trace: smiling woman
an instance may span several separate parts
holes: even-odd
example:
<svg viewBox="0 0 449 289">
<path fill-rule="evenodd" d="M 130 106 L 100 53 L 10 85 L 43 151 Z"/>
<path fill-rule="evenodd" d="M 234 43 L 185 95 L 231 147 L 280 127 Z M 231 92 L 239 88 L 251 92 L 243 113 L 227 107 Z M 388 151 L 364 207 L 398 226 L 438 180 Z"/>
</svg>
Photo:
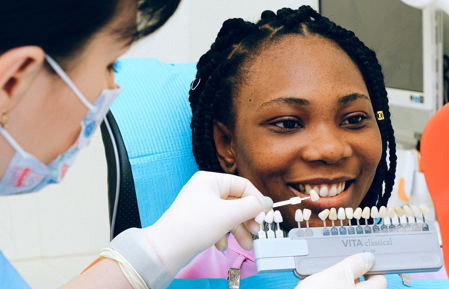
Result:
<svg viewBox="0 0 449 289">
<path fill-rule="evenodd" d="M 190 90 L 190 100 L 192 109 L 193 151 L 200 169 L 239 175 L 248 179 L 264 194 L 271 197 L 275 203 L 298 195 L 304 198 L 313 187 L 322 196 L 318 202 L 305 201 L 298 207 L 311 209 L 314 213 L 310 222 L 312 226 L 320 226 L 323 222 L 316 216 L 320 211 L 327 208 L 385 205 L 391 193 L 396 165 L 395 144 L 382 72 L 374 52 L 368 48 L 351 32 L 336 25 L 306 5 L 297 10 L 281 9 L 276 13 L 265 11 L 257 25 L 238 19 L 231 19 L 225 22 L 210 50 L 200 58 L 194 89 Z M 281 209 L 286 230 L 297 225 L 293 216 L 298 206 L 288 206 Z M 387 146 L 390 151 L 389 168 L 386 159 Z M 378 111 L 383 114 L 385 118 L 376 118 Z"/>
</svg>

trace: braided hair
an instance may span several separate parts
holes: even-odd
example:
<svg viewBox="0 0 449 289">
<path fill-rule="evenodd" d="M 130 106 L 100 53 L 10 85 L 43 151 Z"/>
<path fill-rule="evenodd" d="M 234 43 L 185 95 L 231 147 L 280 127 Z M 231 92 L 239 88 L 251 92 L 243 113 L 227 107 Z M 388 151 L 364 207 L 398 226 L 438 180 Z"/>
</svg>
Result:
<svg viewBox="0 0 449 289">
<path fill-rule="evenodd" d="M 319 35 L 335 42 L 345 51 L 358 67 L 363 77 L 368 90 L 374 111 L 383 111 L 385 119 L 377 121 L 382 141 L 382 155 L 371 186 L 360 206 L 386 206 L 393 187 L 396 168 L 396 149 L 393 128 L 391 122 L 387 96 L 381 67 L 374 52 L 363 44 L 353 33 L 337 25 L 308 6 L 302 6 L 296 10 L 285 8 L 278 10 L 276 14 L 272 11 L 264 11 L 261 16 L 261 20 L 256 24 L 239 19 L 230 19 L 225 21 L 215 41 L 208 52 L 201 57 L 197 65 L 197 73 L 191 87 L 189 99 L 193 115 L 191 124 L 192 134 L 193 152 L 200 170 L 223 172 L 218 160 L 213 136 L 214 118 L 229 128 L 233 128 L 236 114 L 233 99 L 239 86 L 245 79 L 243 65 L 257 56 L 263 48 L 287 35 L 305 35 L 305 33 Z M 387 165 L 387 147 L 389 151 L 389 165 Z M 384 193 L 382 194 L 384 182 Z"/>
</svg>

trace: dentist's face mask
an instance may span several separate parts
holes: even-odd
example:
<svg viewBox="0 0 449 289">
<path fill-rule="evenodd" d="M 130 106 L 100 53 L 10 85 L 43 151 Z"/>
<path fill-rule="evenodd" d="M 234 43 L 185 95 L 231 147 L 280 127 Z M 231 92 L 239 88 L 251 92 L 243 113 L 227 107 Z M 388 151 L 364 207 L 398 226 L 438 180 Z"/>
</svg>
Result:
<svg viewBox="0 0 449 289">
<path fill-rule="evenodd" d="M 46 59 L 52 67 L 57 73 L 75 93 L 78 97 L 89 110 L 86 116 L 81 123 L 81 131 L 76 143 L 64 153 L 60 155 L 47 166 L 32 155 L 24 151 L 5 129 L 0 126 L 0 132 L 14 148 L 16 152 L 5 174 L 0 182 L 0 195 L 5 195 L 35 192 L 52 183 L 59 183 L 63 178 L 67 170 L 73 163 L 80 150 L 87 146 L 95 130 L 101 123 L 108 111 L 112 103 L 120 92 L 122 88 L 118 85 L 112 90 L 104 89 L 94 104 L 90 104 L 73 83 L 66 74 L 50 56 L 46 55 Z"/>
</svg>

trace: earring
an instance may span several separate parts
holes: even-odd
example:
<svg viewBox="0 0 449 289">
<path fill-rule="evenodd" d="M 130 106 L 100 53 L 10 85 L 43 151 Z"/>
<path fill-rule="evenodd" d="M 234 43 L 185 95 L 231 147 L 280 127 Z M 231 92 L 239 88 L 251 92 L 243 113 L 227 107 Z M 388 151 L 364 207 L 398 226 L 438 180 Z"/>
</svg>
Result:
<svg viewBox="0 0 449 289">
<path fill-rule="evenodd" d="M 6 110 L 8 109 L 3 108 L 1 109 L 0 120 L 0 126 L 2 127 L 6 127 L 6 126 L 9 121 L 10 116 L 8 111 Z"/>
</svg>

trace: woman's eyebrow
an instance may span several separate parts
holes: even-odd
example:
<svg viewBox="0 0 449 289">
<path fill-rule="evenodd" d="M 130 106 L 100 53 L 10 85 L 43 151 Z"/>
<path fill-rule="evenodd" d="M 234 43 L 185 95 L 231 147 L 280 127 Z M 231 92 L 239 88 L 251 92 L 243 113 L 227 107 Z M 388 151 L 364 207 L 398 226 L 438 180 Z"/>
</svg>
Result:
<svg viewBox="0 0 449 289">
<path fill-rule="evenodd" d="M 260 110 L 266 107 L 275 106 L 287 105 L 292 106 L 305 106 L 310 105 L 309 101 L 305 99 L 293 97 L 280 97 L 261 104 L 258 110 Z"/>
<path fill-rule="evenodd" d="M 345 105 L 351 102 L 355 101 L 359 99 L 365 99 L 371 102 L 370 98 L 367 96 L 363 94 L 358 93 L 354 93 L 341 97 L 338 101 L 338 105 Z"/>
</svg>

